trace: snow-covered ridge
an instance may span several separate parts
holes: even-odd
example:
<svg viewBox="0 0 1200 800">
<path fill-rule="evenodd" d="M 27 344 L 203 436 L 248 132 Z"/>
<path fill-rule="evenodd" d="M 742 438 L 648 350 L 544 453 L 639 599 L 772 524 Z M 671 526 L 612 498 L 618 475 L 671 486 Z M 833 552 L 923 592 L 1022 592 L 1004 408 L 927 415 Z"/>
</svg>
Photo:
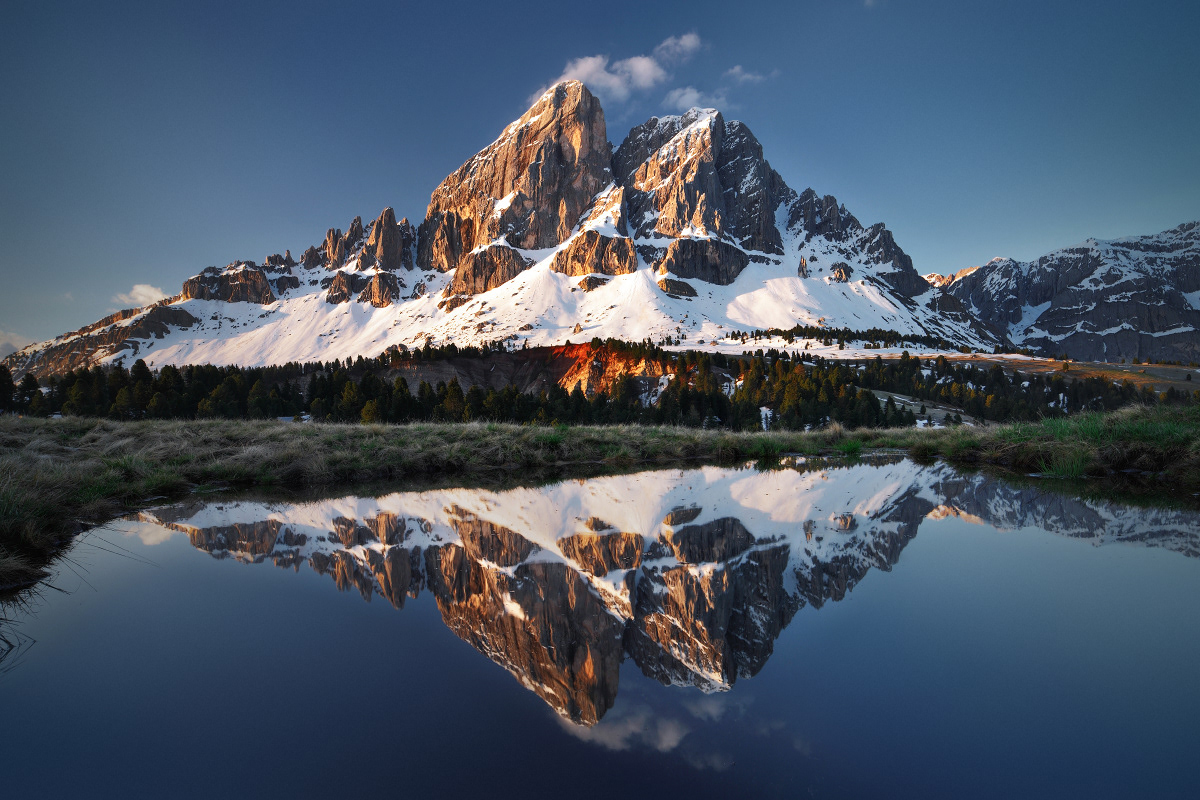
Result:
<svg viewBox="0 0 1200 800">
<path fill-rule="evenodd" d="M 1027 263 L 999 257 L 980 267 L 956 273 L 945 286 L 970 312 L 992 325 L 1007 330 L 1012 342 L 1052 355 L 1061 353 L 1088 360 L 1157 359 L 1192 361 L 1200 357 L 1200 312 L 1190 295 L 1200 290 L 1200 222 L 1190 222 L 1157 234 L 1108 240 L 1089 239 L 1073 247 L 1059 249 Z"/>
</svg>

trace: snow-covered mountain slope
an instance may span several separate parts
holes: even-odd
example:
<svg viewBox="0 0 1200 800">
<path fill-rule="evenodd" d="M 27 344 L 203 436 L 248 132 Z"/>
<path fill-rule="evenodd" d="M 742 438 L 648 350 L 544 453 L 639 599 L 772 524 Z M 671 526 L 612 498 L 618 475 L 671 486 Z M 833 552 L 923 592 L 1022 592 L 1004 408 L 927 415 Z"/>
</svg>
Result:
<svg viewBox="0 0 1200 800">
<path fill-rule="evenodd" d="M 954 517 L 1004 530 L 1031 527 L 1098 545 L 1120 543 L 1164 548 L 1192 557 L 1200 556 L 1200 518 L 1192 511 L 1136 509 L 1016 486 L 982 475 L 964 475 L 945 465 L 923 466 L 897 458 L 875 458 L 850 466 L 802 460 L 792 469 L 715 468 L 657 471 L 501 491 L 450 489 L 307 502 L 209 501 L 148 511 L 140 519 L 186 533 L 194 546 L 218 556 L 297 567 L 303 563 L 368 597 L 378 594 L 399 607 L 425 590 L 433 595 L 448 626 L 567 717 L 587 725 L 596 722 L 615 701 L 621 660 L 628 657 L 655 680 L 717 692 L 757 673 L 771 656 L 774 641 L 801 607 L 841 600 L 871 569 L 890 570 L 925 521 Z"/>
<path fill-rule="evenodd" d="M 153 366 L 188 363 L 259 365 L 376 355 L 391 347 L 450 343 L 465 345 L 499 340 L 536 345 L 610 337 L 627 340 L 679 338 L 682 346 L 742 351 L 737 332 L 802 325 L 863 330 L 875 328 L 989 349 L 1001 339 L 967 315 L 955 298 L 922 280 L 882 223 L 865 228 L 833 196 L 793 192 L 763 157 L 761 146 L 747 127 L 711 109 L 694 109 L 681 116 L 654 118 L 634 129 L 614 154 L 606 138 L 603 110 L 583 85 L 570 80 L 550 89 L 518 120 L 435 190 L 424 220 L 417 229 L 387 209 L 366 228 L 357 217 L 344 234 L 334 228 L 296 262 L 289 253 L 207 269 L 185 283 L 181 295 L 152 307 L 121 312 L 94 325 L 27 348 L 7 359 L 17 373 L 55 374 L 81 366 L 144 359 Z"/>
<path fill-rule="evenodd" d="M 1104 361 L 1133 358 L 1191 362 L 1200 360 L 1200 222 L 1191 222 L 1157 234 L 1105 241 L 1091 239 L 1077 246 L 1050 253 L 1028 263 L 1001 258 L 946 278 L 935 278 L 972 313 L 996 328 L 1004 329 L 1014 343 L 1050 356 L 1064 354 L 1077 359 Z"/>
</svg>

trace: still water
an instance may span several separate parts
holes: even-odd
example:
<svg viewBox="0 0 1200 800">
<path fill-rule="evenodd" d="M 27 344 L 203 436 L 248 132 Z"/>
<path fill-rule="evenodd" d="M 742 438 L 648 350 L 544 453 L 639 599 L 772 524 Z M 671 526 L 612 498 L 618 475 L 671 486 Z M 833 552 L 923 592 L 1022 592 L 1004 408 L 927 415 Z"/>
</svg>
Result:
<svg viewBox="0 0 1200 800">
<path fill-rule="evenodd" d="M 115 522 L 82 538 L 28 608 L 7 610 L 0 696 L 6 728 L 0 759 L 6 797 L 819 797 L 1193 797 L 1200 793 L 1200 513 L 1133 507 L 885 457 L 850 465 L 799 461 L 784 469 L 714 468 L 644 472 L 499 491 L 459 488 L 305 500 L 210 496 Z"/>
</svg>

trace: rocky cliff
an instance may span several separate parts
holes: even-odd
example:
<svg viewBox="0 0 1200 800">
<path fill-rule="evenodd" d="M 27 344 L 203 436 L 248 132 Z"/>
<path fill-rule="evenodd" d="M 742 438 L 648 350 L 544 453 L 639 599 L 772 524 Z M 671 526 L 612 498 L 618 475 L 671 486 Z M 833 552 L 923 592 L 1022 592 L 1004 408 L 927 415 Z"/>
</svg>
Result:
<svg viewBox="0 0 1200 800">
<path fill-rule="evenodd" d="M 934 277 L 974 315 L 986 323 L 1005 330 L 1014 343 L 1051 357 L 1063 354 L 1074 359 L 1115 362 L 1121 359 L 1200 361 L 1200 222 L 1191 222 L 1161 233 L 1108 241 L 1089 240 L 1080 245 L 1050 253 L 1028 263 L 1001 258 L 947 277 Z"/>
<path fill-rule="evenodd" d="M 589 90 L 578 81 L 568 81 L 551 88 L 520 118 L 503 131 L 498 139 L 463 165 L 434 190 L 419 235 L 419 262 L 421 267 L 444 271 L 457 270 L 454 291 L 471 294 L 493 289 L 533 263 L 513 250 L 537 250 L 554 246 L 566 240 L 598 193 L 611 182 L 611 154 L 602 107 Z"/>
</svg>

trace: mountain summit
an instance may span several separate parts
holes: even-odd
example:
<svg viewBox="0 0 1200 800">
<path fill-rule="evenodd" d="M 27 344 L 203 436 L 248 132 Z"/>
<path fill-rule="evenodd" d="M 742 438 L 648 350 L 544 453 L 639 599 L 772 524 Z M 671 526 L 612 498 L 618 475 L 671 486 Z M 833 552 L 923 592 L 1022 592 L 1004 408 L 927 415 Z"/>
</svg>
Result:
<svg viewBox="0 0 1200 800">
<path fill-rule="evenodd" d="M 771 167 L 751 129 L 713 109 L 693 109 L 680 116 L 655 117 L 634 128 L 616 150 L 609 144 L 603 108 L 583 83 L 568 80 L 549 89 L 495 140 L 452 173 L 433 192 L 424 219 L 415 227 L 388 208 L 366 226 L 356 217 L 345 231 L 331 227 L 322 242 L 294 259 L 290 252 L 206 269 L 184 283 L 180 294 L 152 306 L 120 312 L 82 329 L 27 348 L 7 358 L 14 371 L 51 375 L 81 366 L 143 359 L 153 365 L 196 363 L 256 365 L 375 355 L 391 347 L 418 347 L 428 342 L 470 345 L 499 340 L 544 345 L 596 337 L 677 342 L 682 346 L 742 352 L 745 331 L 799 326 L 883 330 L 989 349 L 1003 338 L 965 312 L 959 298 L 923 280 L 882 222 L 865 228 L 836 198 L 807 189 L 797 193 Z"/>
</svg>

